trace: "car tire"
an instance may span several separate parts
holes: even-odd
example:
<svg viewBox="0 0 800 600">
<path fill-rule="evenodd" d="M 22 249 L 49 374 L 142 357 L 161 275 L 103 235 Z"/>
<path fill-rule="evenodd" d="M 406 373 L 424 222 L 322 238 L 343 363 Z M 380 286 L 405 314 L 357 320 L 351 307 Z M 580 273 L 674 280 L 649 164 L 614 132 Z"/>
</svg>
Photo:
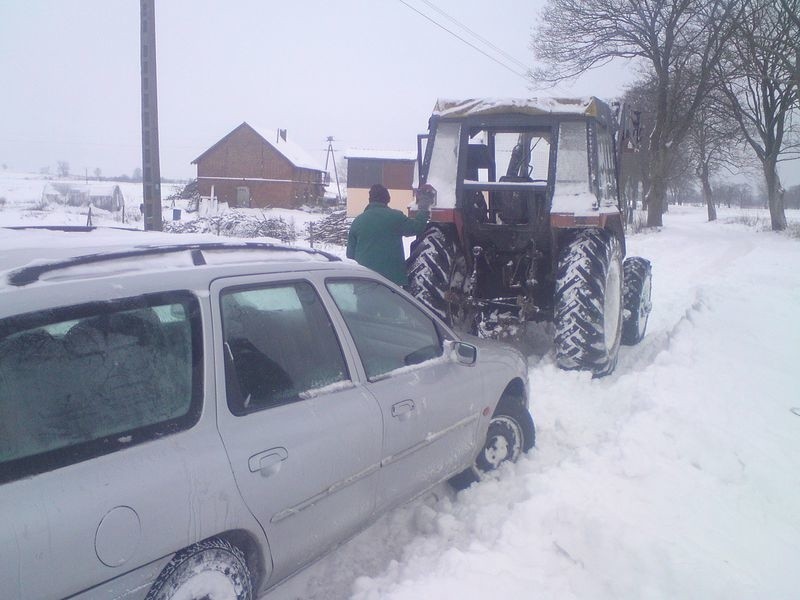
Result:
<svg viewBox="0 0 800 600">
<path fill-rule="evenodd" d="M 253 600 L 253 587 L 251 575 L 242 551 L 225 540 L 218 538 L 213 538 L 193 545 L 178 552 L 160 574 L 146 596 L 146 600 L 171 600 L 175 598 L 194 600 Z"/>
<path fill-rule="evenodd" d="M 407 262 L 407 270 L 410 293 L 449 325 L 458 327 L 465 318 L 459 300 L 463 297 L 466 280 L 466 263 L 463 254 L 458 247 L 453 234 L 438 227 L 429 227 L 412 246 L 410 256 Z"/>
<path fill-rule="evenodd" d="M 623 264 L 623 278 L 624 282 L 623 295 L 624 319 L 623 319 L 621 343 L 625 345 L 634 345 L 640 342 L 644 337 L 651 308 L 652 269 L 650 261 L 640 257 L 628 257 Z"/>
<path fill-rule="evenodd" d="M 516 462 L 522 454 L 535 446 L 535 428 L 533 420 L 529 412 L 519 400 L 511 397 L 504 397 L 490 420 L 484 445 L 476 457 L 472 466 L 449 479 L 450 485 L 458 490 L 466 489 L 472 484 L 485 478 L 487 474 L 497 469 L 505 462 Z"/>
<path fill-rule="evenodd" d="M 580 230 L 570 243 L 562 249 L 558 259 L 554 314 L 556 362 L 561 369 L 591 371 L 595 377 L 610 374 L 616 365 L 622 330 L 622 252 L 619 240 L 609 232 L 597 229 Z"/>
</svg>

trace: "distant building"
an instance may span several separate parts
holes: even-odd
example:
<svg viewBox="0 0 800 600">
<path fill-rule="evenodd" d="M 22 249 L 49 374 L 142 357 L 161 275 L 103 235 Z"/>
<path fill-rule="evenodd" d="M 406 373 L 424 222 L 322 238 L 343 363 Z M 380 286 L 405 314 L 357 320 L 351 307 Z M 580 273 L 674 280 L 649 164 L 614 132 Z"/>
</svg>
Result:
<svg viewBox="0 0 800 600">
<path fill-rule="evenodd" d="M 391 197 L 390 206 L 406 213 L 407 206 L 414 201 L 413 188 L 416 153 L 404 151 L 351 150 L 346 153 L 347 165 L 347 215 L 352 217 L 361 213 L 367 204 L 369 188 L 376 183 L 382 184 L 389 190 Z"/>
<path fill-rule="evenodd" d="M 119 186 L 115 184 L 102 183 L 72 184 L 65 183 L 59 184 L 48 183 L 43 190 L 42 197 L 46 202 L 64 204 L 72 206 L 91 206 L 112 212 L 120 211 L 124 205 L 124 196 Z"/>
<path fill-rule="evenodd" d="M 197 166 L 198 189 L 201 196 L 211 196 L 212 189 L 219 202 L 227 202 L 230 206 L 243 208 L 272 207 L 294 208 L 305 204 L 313 204 L 321 202 L 329 176 L 303 149 L 287 140 L 286 130 L 258 130 L 244 122 L 191 162 Z"/>
</svg>

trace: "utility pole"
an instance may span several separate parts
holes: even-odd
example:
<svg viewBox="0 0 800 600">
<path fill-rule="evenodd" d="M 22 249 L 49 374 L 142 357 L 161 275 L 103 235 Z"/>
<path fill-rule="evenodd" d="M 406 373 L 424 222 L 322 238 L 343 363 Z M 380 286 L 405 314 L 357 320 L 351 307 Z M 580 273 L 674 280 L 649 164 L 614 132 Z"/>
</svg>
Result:
<svg viewBox="0 0 800 600">
<path fill-rule="evenodd" d="M 337 189 L 337 204 L 341 203 L 341 195 L 339 182 L 337 169 L 334 152 L 332 145 L 333 140 L 335 139 L 331 136 L 327 136 L 326 141 L 328 142 L 328 146 L 326 156 L 325 171 L 329 170 L 328 169 L 328 164 L 329 158 L 332 158 L 333 166 L 334 170 Z"/>
<path fill-rule="evenodd" d="M 140 0 L 141 41 L 141 95 L 143 191 L 144 230 L 162 231 L 162 220 L 160 178 L 157 95 L 155 28 L 154 0 Z"/>
</svg>

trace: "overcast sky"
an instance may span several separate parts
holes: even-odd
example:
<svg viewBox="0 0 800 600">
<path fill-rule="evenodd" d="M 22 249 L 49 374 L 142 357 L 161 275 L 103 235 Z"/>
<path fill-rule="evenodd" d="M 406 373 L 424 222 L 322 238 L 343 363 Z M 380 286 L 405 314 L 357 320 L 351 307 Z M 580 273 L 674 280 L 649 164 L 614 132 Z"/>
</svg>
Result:
<svg viewBox="0 0 800 600">
<path fill-rule="evenodd" d="M 633 76 L 633 66 L 622 63 L 585 76 L 571 86 L 552 91 L 531 90 L 527 81 L 436 26 L 405 4 L 425 13 L 516 70 L 523 70 L 446 19 L 451 16 L 525 65 L 531 65 L 530 36 L 545 0 L 156 0 L 159 119 L 162 177 L 191 177 L 197 173 L 191 161 L 241 122 L 288 130 L 288 136 L 324 164 L 327 136 L 334 136 L 337 156 L 352 148 L 415 150 L 416 134 L 424 131 L 436 97 L 591 95 L 612 99 Z M 47 164 L 55 173 L 57 160 L 68 160 L 73 173 L 129 174 L 141 164 L 139 30 L 139 1 L 133 0 L 0 0 L 0 69 L 3 84 L 0 96 L 0 162 L 15 170 L 38 170 Z"/>
</svg>

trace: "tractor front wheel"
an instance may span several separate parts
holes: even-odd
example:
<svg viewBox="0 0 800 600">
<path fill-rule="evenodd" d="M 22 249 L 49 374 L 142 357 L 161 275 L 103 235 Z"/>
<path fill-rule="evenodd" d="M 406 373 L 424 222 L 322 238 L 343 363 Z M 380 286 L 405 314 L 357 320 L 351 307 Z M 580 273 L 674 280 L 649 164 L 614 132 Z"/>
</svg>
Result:
<svg viewBox="0 0 800 600">
<path fill-rule="evenodd" d="M 624 319 L 622 329 L 622 345 L 634 345 L 640 342 L 645 334 L 648 318 L 652 307 L 651 300 L 652 274 L 651 262 L 641 257 L 627 257 L 623 264 L 623 276 L 624 281 L 623 292 Z"/>
</svg>

